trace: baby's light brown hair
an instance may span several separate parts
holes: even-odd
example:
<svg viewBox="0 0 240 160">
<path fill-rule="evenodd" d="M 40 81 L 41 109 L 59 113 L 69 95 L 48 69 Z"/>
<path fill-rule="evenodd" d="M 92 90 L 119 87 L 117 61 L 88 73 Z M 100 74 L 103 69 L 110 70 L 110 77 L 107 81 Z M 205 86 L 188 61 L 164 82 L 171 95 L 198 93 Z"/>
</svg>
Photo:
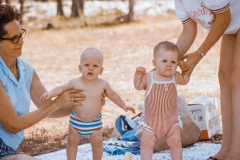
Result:
<svg viewBox="0 0 240 160">
<path fill-rule="evenodd" d="M 160 50 L 174 51 L 178 51 L 176 52 L 179 53 L 178 46 L 177 48 L 176 44 L 173 43 L 168 41 L 164 41 L 159 43 L 154 47 L 154 53 L 153 51 L 154 55 L 154 60 L 159 52 L 160 54 Z"/>
</svg>

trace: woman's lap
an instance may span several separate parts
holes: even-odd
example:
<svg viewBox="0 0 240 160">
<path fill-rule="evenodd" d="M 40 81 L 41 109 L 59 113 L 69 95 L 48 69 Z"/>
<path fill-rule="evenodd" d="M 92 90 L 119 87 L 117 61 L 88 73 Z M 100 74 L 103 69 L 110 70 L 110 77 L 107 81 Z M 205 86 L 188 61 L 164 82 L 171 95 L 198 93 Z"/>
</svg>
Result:
<svg viewBox="0 0 240 160">
<path fill-rule="evenodd" d="M 1 159 L 7 156 L 13 155 L 17 155 L 18 153 L 10 147 L 9 147 L 6 145 L 5 144 L 1 139 L 0 137 L 0 159 Z"/>
</svg>

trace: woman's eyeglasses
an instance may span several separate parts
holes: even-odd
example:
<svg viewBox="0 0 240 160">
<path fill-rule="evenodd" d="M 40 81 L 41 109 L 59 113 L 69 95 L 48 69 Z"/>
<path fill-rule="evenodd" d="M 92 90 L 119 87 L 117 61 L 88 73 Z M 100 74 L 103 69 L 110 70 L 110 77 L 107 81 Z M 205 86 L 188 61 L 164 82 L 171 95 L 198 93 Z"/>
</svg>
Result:
<svg viewBox="0 0 240 160">
<path fill-rule="evenodd" d="M 12 38 L 0 38 L 0 40 L 11 40 L 13 44 L 19 43 L 18 42 L 20 39 L 21 37 L 23 39 L 25 37 L 26 33 L 26 29 L 22 29 L 22 33 L 21 31 L 20 36 L 16 36 Z"/>
</svg>

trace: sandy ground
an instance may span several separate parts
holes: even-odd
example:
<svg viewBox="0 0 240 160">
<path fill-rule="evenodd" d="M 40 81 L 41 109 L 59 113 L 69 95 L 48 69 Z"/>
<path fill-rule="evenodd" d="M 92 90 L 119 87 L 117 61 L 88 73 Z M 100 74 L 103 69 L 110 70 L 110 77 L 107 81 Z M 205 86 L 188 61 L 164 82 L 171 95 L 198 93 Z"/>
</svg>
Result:
<svg viewBox="0 0 240 160">
<path fill-rule="evenodd" d="M 133 82 L 133 78 L 136 67 L 143 64 L 148 70 L 152 70 L 152 54 L 153 48 L 158 42 L 166 40 L 176 42 L 179 34 L 181 33 L 182 27 L 181 22 L 176 18 L 175 14 L 172 13 L 167 16 L 155 18 L 151 18 L 130 24 L 124 24 L 116 26 L 96 28 L 97 27 L 85 28 L 66 28 L 62 27 L 57 30 L 30 30 L 24 39 L 23 57 L 27 59 L 33 64 L 43 83 L 48 90 L 56 86 L 68 82 L 71 78 L 81 75 L 78 71 L 79 57 L 80 53 L 85 49 L 89 47 L 94 47 L 101 50 L 104 55 L 104 71 L 101 77 L 109 81 L 113 88 L 121 95 L 125 102 L 133 106 L 139 113 L 138 106 L 143 100 L 144 91 L 138 91 L 134 89 Z M 68 124 L 69 117 L 54 119 L 47 118 L 25 131 L 25 138 L 19 150 L 20 151 L 28 154 L 35 155 L 44 153 L 60 149 L 65 148 L 68 130 Z M 217 76 L 219 57 L 219 50 L 220 42 L 218 42 L 208 53 L 196 67 L 192 75 L 191 80 L 186 86 L 178 86 L 178 93 L 183 95 L 188 103 L 192 99 L 202 95 L 216 96 L 219 104 L 219 88 Z M 130 117 L 134 115 L 131 113 L 125 113 L 110 101 L 106 98 L 106 104 L 103 108 L 104 138 L 107 139 L 114 125 L 115 120 L 120 114 L 124 114 Z M 201 44 L 208 31 L 199 26 L 198 35 L 196 40 L 189 51 L 196 50 Z M 31 104 L 31 110 L 36 110 L 34 104 Z M 34 151 L 29 151 L 35 147 Z"/>
</svg>

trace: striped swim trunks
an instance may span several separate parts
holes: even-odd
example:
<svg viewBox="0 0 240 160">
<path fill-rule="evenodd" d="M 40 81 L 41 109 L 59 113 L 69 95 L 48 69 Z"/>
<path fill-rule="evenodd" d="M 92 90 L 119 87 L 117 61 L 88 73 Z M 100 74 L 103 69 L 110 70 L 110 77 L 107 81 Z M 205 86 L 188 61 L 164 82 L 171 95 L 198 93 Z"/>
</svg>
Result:
<svg viewBox="0 0 240 160">
<path fill-rule="evenodd" d="M 102 120 L 102 114 L 100 113 L 97 117 L 90 121 L 86 121 L 82 120 L 78 117 L 77 116 L 74 112 L 75 111 L 72 111 L 70 116 L 70 120 L 69 122 L 73 127 L 74 128 L 75 128 L 79 135 L 86 137 L 88 137 L 94 132 L 97 130 L 101 129 L 102 127 L 102 123 L 101 118 Z"/>
<path fill-rule="evenodd" d="M 7 156 L 13 155 L 17 155 L 18 153 L 10 147 L 5 144 L 0 137 L 0 159 L 1 159 Z"/>
</svg>

